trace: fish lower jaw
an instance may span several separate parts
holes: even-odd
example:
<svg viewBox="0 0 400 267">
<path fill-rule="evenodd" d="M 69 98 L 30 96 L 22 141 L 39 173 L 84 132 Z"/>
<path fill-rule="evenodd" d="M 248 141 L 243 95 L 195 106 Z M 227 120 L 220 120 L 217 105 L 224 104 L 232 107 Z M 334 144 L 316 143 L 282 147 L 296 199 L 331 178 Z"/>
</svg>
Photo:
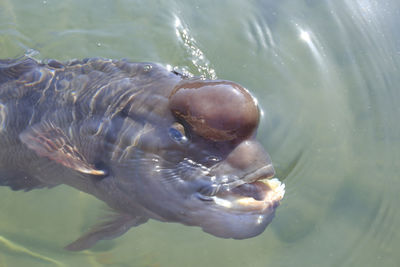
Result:
<svg viewBox="0 0 400 267">
<path fill-rule="evenodd" d="M 278 204 L 283 197 L 285 193 L 285 184 L 281 182 L 276 178 L 271 179 L 261 179 L 257 181 L 264 183 L 268 188 L 263 198 L 258 200 L 252 197 L 240 196 L 233 194 L 225 194 L 221 196 L 216 195 L 210 197 L 216 205 L 221 206 L 225 208 L 243 211 L 259 211 L 261 212 L 269 208 Z"/>
</svg>

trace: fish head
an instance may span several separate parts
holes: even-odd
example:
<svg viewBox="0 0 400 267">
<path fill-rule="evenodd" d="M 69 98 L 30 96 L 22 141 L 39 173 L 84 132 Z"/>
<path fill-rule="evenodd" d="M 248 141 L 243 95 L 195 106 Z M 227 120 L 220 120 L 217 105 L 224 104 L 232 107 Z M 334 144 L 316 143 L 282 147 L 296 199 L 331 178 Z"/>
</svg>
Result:
<svg viewBox="0 0 400 267">
<path fill-rule="evenodd" d="M 130 137 L 131 149 L 126 148 L 115 161 L 114 172 L 121 190 L 136 200 L 134 205 L 140 205 L 150 217 L 163 221 L 172 221 L 200 227 L 205 231 L 219 237 L 239 239 L 249 238 L 262 233 L 273 217 L 276 209 L 284 194 L 284 184 L 273 178 L 275 173 L 270 157 L 255 137 L 260 118 L 260 112 L 256 101 L 246 89 L 233 82 L 220 80 L 187 79 L 180 80 L 164 97 L 157 97 L 157 101 L 146 107 L 132 109 L 131 120 L 135 124 L 140 114 L 148 114 L 146 122 L 138 136 L 137 129 L 132 135 L 136 138 Z M 153 101 L 141 101 L 141 103 Z M 130 135 L 126 130 L 126 136 Z"/>
</svg>

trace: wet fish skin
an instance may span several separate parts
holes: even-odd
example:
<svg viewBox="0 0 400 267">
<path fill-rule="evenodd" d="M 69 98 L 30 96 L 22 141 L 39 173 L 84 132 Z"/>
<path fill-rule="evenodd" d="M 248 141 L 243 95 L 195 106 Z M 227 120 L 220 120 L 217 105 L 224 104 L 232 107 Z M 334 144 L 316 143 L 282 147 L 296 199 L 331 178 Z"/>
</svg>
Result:
<svg viewBox="0 0 400 267">
<path fill-rule="evenodd" d="M 217 236 L 238 239 L 247 238 L 260 234 L 272 219 L 282 196 L 269 189 L 270 199 L 261 203 L 261 209 L 240 209 L 215 202 L 219 190 L 273 176 L 274 172 L 269 155 L 254 138 L 259 119 L 258 107 L 249 93 L 239 85 L 228 81 L 210 81 L 197 78 L 188 78 L 152 63 L 136 63 L 125 60 L 111 60 L 95 58 L 69 61 L 64 63 L 52 60 L 42 63 L 30 58 L 16 60 L 0 60 L 0 176 L 0 185 L 9 186 L 14 190 L 28 190 L 65 184 L 92 195 L 107 203 L 115 212 L 109 221 L 103 222 L 68 246 L 68 250 L 80 250 L 89 248 L 99 240 L 113 238 L 126 232 L 130 227 L 139 225 L 150 219 L 178 222 L 188 225 L 200 226 L 203 230 Z M 219 188 L 208 196 L 200 194 L 207 188 Z"/>
</svg>

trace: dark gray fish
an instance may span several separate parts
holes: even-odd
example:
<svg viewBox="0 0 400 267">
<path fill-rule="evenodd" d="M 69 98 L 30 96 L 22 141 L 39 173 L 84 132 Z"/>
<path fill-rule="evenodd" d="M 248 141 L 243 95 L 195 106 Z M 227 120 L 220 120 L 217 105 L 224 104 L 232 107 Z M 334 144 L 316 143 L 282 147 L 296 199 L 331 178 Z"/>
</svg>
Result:
<svg viewBox="0 0 400 267">
<path fill-rule="evenodd" d="M 17 60 L 0 60 L 0 185 L 7 186 L 14 190 L 29 190 L 65 184 L 92 195 L 105 202 L 116 212 L 109 221 L 100 224 L 65 248 L 72 250 L 81 250 L 89 248 L 99 240 L 117 237 L 127 231 L 130 227 L 140 225 L 150 219 L 201 227 L 204 231 L 219 237 L 239 239 L 249 238 L 262 233 L 273 217 L 276 209 L 284 194 L 284 185 L 276 179 L 271 179 L 275 173 L 269 156 L 254 138 L 259 121 L 259 110 L 255 100 L 246 89 L 230 81 L 189 78 L 168 70 L 156 64 L 100 59 L 75 60 L 63 63 L 54 60 L 42 63 L 30 58 L 22 58 Z"/>
</svg>

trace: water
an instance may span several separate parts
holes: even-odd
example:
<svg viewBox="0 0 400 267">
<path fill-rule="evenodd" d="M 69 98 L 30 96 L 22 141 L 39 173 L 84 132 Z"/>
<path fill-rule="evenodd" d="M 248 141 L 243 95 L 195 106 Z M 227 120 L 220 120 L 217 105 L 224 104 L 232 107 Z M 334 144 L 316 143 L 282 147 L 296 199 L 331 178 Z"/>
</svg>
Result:
<svg viewBox="0 0 400 267">
<path fill-rule="evenodd" d="M 399 266 L 400 228 L 399 198 L 400 130 L 399 124 L 400 110 L 399 70 L 400 54 L 399 2 L 395 0 L 371 1 L 367 0 L 317 1 L 313 0 L 295 1 L 254 0 L 244 1 L 108 1 L 48 0 L 44 1 L 0 0 L 0 58 L 16 57 L 27 53 L 38 59 L 54 58 L 60 60 L 97 56 L 157 62 L 197 75 L 233 80 L 249 88 L 259 100 L 264 112 L 258 137 L 272 156 L 279 177 L 286 183 L 287 193 L 272 223 L 262 235 L 248 240 L 238 241 L 219 239 L 204 233 L 197 228 L 152 221 L 129 232 L 118 239 L 101 243 L 89 252 L 75 253 L 64 251 L 62 247 L 72 241 L 104 214 L 103 204 L 92 197 L 65 186 L 26 193 L 0 188 L 0 266 L 296 266 Z"/>
</svg>

